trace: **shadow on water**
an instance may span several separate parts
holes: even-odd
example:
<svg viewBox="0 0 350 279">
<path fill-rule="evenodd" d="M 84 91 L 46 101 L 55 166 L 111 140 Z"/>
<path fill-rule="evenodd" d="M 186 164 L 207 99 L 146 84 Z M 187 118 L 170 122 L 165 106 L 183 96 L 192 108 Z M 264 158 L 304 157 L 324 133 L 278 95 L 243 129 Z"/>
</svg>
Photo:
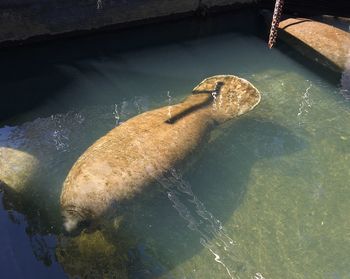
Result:
<svg viewBox="0 0 350 279">
<path fill-rule="evenodd" d="M 153 278 L 161 276 L 165 278 L 178 278 L 171 272 L 181 264 L 192 258 L 204 249 L 212 255 L 212 262 L 206 262 L 206 266 L 222 264 L 231 275 L 238 271 L 249 269 L 249 262 L 235 254 L 234 237 L 225 230 L 225 223 L 229 220 L 244 198 L 252 167 L 260 160 L 287 156 L 304 148 L 307 144 L 279 124 L 251 118 L 243 118 L 232 125 L 218 130 L 213 136 L 212 143 L 206 147 L 201 157 L 189 172 L 183 175 L 175 170 L 170 171 L 159 183 L 162 187 L 161 191 L 139 197 L 124 209 L 125 213 L 122 220 L 118 218 L 103 230 L 89 235 L 85 234 L 73 239 L 61 237 L 57 250 L 58 260 L 68 274 L 90 278 L 106 276 L 108 278 L 118 273 L 120 278 Z M 222 259 L 221 263 L 214 260 L 218 256 Z M 183 270 L 184 274 L 189 274 L 192 270 Z"/>
</svg>

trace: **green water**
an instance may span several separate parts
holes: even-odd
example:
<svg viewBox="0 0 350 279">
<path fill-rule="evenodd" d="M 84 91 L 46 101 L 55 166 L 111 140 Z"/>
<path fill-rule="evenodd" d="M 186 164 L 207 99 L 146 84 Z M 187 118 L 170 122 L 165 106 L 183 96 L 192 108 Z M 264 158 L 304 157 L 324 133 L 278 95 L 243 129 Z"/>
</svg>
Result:
<svg viewBox="0 0 350 279">
<path fill-rule="evenodd" d="M 21 149 L 34 155 L 44 161 L 38 174 L 23 195 L 26 201 L 5 195 L 1 211 L 0 244 L 4 249 L 0 253 L 4 278 L 60 278 L 79 276 L 83 278 L 252 278 L 256 279 L 289 278 L 350 278 L 350 201 L 350 120 L 350 107 L 340 88 L 294 60 L 279 49 L 268 50 L 265 41 L 257 37 L 254 28 L 245 33 L 229 31 L 126 51 L 113 51 L 113 47 L 96 48 L 87 55 L 77 55 L 71 60 L 53 59 L 52 63 L 30 73 L 17 82 L 12 80 L 4 83 L 8 93 L 26 88 L 32 90 L 52 90 L 55 94 L 29 110 L 1 123 L 0 145 Z M 214 131 L 209 144 L 193 166 L 184 173 L 175 172 L 164 184 L 165 191 L 148 194 L 134 201 L 127 210 L 123 219 L 117 218 L 102 231 L 72 239 L 61 236 L 58 199 L 62 182 L 74 161 L 91 143 L 116 125 L 141 112 L 157 107 L 179 102 L 204 78 L 218 74 L 233 74 L 251 81 L 262 93 L 262 101 L 256 109 L 247 115 Z M 40 49 L 31 52 L 42 56 Z"/>
</svg>

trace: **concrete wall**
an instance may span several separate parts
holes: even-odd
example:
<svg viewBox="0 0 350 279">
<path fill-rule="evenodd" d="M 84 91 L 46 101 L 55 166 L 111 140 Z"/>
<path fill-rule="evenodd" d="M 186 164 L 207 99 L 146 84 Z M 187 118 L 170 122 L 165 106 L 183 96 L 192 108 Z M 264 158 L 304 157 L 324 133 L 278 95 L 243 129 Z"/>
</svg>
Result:
<svg viewBox="0 0 350 279">
<path fill-rule="evenodd" d="M 201 3 L 206 6 L 208 7 L 223 6 L 227 6 L 237 4 L 250 4 L 248 3 L 259 2 L 256 0 L 202 0 Z"/>
<path fill-rule="evenodd" d="M 22 40 L 41 35 L 54 35 L 73 31 L 90 30 L 113 25 L 127 23 L 142 20 L 162 17 L 193 12 L 202 7 L 210 8 L 215 6 L 232 5 L 242 3 L 252 3 L 256 0 L 0 0 L 0 44 L 4 42 Z"/>
<path fill-rule="evenodd" d="M 349 17 L 350 13 L 350 0 L 285 0 L 284 6 L 283 13 L 295 14 L 299 14 L 305 17 L 306 16 L 332 15 L 337 16 Z M 269 0 L 260 0 L 260 5 L 265 8 L 273 9 L 275 1 Z"/>
</svg>

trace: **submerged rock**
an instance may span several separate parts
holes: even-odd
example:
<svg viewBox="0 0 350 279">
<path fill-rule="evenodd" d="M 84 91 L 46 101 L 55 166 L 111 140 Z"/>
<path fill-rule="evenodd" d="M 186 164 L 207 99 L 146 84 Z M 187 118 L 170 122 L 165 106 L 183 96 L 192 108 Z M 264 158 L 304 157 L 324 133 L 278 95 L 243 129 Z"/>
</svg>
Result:
<svg viewBox="0 0 350 279">
<path fill-rule="evenodd" d="M 34 156 L 24 151 L 6 147 L 0 147 L 0 180 L 5 188 L 5 191 L 7 191 L 15 193 L 19 193 L 24 191 L 26 187 L 34 177 L 38 170 L 39 164 L 39 160 Z"/>
<path fill-rule="evenodd" d="M 58 167 L 62 159 L 67 159 L 67 155 L 74 136 L 75 130 L 81 130 L 82 120 L 75 114 L 63 114 L 45 118 L 38 118 L 31 122 L 27 122 L 17 126 L 6 126 L 0 129 L 0 179 L 6 186 L 6 190 L 17 194 L 31 192 L 38 190 L 39 186 L 35 184 L 45 177 L 52 181 L 55 177 L 52 172 L 59 171 L 54 167 Z M 51 175 L 46 171 L 51 168 Z"/>
<path fill-rule="evenodd" d="M 88 132 L 90 123 L 87 123 L 82 115 L 78 113 L 68 113 L 64 114 L 59 114 L 44 118 L 40 118 L 15 126 L 5 126 L 0 129 L 0 190 L 4 191 L 3 201 L 5 209 L 12 210 L 22 213 L 27 217 L 28 226 L 34 230 L 49 231 L 59 224 L 59 195 L 61 190 L 62 180 L 80 152 L 86 148 L 95 137 L 94 133 Z M 84 137 L 84 142 L 81 141 L 81 137 Z"/>
</svg>

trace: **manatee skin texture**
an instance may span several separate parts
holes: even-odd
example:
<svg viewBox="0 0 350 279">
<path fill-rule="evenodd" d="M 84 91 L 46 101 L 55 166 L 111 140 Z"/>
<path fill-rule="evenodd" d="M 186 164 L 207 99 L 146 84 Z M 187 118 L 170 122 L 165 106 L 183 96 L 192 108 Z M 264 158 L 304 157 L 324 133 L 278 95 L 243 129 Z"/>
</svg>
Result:
<svg viewBox="0 0 350 279">
<path fill-rule="evenodd" d="M 201 82 L 184 101 L 178 104 L 164 107 L 143 113 L 118 126 L 99 139 L 85 151 L 72 167 L 64 183 L 60 200 L 65 232 L 76 234 L 86 227 L 93 227 L 106 217 L 116 213 L 117 206 L 146 190 L 149 185 L 158 180 L 168 171 L 175 168 L 179 168 L 188 161 L 205 140 L 215 126 L 237 117 L 253 109 L 260 101 L 260 92 L 246 80 L 230 75 L 221 75 L 208 78 Z"/>
</svg>

